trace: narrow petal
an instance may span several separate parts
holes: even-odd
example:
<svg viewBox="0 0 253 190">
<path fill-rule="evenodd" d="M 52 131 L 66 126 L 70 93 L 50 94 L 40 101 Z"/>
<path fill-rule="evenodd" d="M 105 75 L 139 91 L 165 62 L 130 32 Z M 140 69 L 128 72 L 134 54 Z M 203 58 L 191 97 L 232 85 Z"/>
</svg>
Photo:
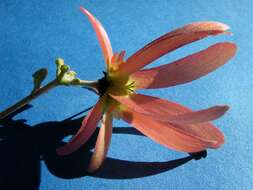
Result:
<svg viewBox="0 0 253 190">
<path fill-rule="evenodd" d="M 99 169 L 106 157 L 107 153 L 109 147 L 112 134 L 112 117 L 110 113 L 106 113 L 103 118 L 101 128 L 100 128 L 96 143 L 94 152 L 91 159 L 88 170 L 90 173 L 94 172 Z"/>
<path fill-rule="evenodd" d="M 156 121 L 151 118 L 141 114 L 127 110 L 123 110 L 121 115 L 122 119 L 131 124 L 137 129 L 144 134 L 156 142 L 168 148 L 179 151 L 188 152 L 197 152 L 203 150 L 207 148 L 217 148 L 217 141 L 213 140 L 209 141 L 198 137 L 198 136 L 187 131 L 182 130 L 168 123 L 161 123 Z"/>
<path fill-rule="evenodd" d="M 113 54 L 113 53 L 110 41 L 108 36 L 103 26 L 102 25 L 89 11 L 82 7 L 80 7 L 80 10 L 87 16 L 93 27 L 95 31 L 101 47 L 106 63 L 109 64 L 111 58 Z"/>
<path fill-rule="evenodd" d="M 65 145 L 64 146 L 57 149 L 57 153 L 60 155 L 66 155 L 70 154 L 75 151 L 79 149 L 83 144 L 85 144 L 88 139 L 89 139 L 96 129 L 97 126 L 102 116 L 103 112 L 104 102 L 104 98 L 101 98 L 96 104 L 94 107 L 84 119 L 82 123 L 81 127 L 75 136 Z"/>
<path fill-rule="evenodd" d="M 119 74 L 130 74 L 135 72 L 142 68 L 146 65 L 157 59 L 162 56 L 182 46 L 190 43 L 204 38 L 211 35 L 216 35 L 224 33 L 230 28 L 226 25 L 221 23 L 215 22 L 196 22 L 198 23 L 193 23 L 180 28 L 166 34 L 148 44 L 127 59 L 126 63 L 122 64 L 119 69 Z"/>
<path fill-rule="evenodd" d="M 225 114 L 229 107 L 227 106 L 215 106 L 207 109 L 201 110 L 194 112 L 186 108 L 184 109 L 179 105 L 164 99 L 156 98 L 151 96 L 147 96 L 140 94 L 133 94 L 130 96 L 119 96 L 110 94 L 110 96 L 119 102 L 123 105 L 128 107 L 132 111 L 140 113 L 151 117 L 155 120 L 177 124 L 194 124 L 201 123 L 217 119 L 218 118 Z"/>
<path fill-rule="evenodd" d="M 112 57 L 111 60 L 111 64 L 116 64 L 119 56 L 119 53 L 115 52 Z"/>
<path fill-rule="evenodd" d="M 125 51 L 121 51 L 118 58 L 118 62 L 121 63 L 124 61 L 124 57 L 126 52 Z"/>
<path fill-rule="evenodd" d="M 131 80 L 135 81 L 135 88 L 140 89 L 146 88 L 147 89 L 168 87 L 186 83 L 199 78 L 215 70 L 219 67 L 223 65 L 236 54 L 236 45 L 228 42 L 223 43 L 218 43 L 208 48 L 197 53 L 193 54 L 181 59 L 169 64 L 164 65 L 157 67 L 136 72 L 131 75 Z"/>
<path fill-rule="evenodd" d="M 120 63 L 121 65 L 123 61 L 124 62 L 125 51 L 121 51 L 120 53 L 115 52 L 112 57 L 110 62 L 107 68 L 109 73 L 113 72 L 118 70 Z"/>
<path fill-rule="evenodd" d="M 219 118 L 224 115 L 229 108 L 227 105 L 218 105 L 220 106 L 215 106 L 205 109 L 193 112 L 186 113 L 184 114 L 180 114 L 173 117 L 168 118 L 167 119 L 165 115 L 163 121 L 166 122 L 166 121 L 171 123 L 178 124 L 195 124 L 202 123 L 214 120 Z"/>
</svg>

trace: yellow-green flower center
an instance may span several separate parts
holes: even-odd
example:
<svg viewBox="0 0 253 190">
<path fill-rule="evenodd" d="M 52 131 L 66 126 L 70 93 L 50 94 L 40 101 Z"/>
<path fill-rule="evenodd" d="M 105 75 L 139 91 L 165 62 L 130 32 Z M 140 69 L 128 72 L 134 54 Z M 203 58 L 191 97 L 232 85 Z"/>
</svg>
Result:
<svg viewBox="0 0 253 190">
<path fill-rule="evenodd" d="M 134 83 L 135 85 L 134 81 L 129 80 L 129 76 L 119 76 L 104 72 L 104 77 L 99 80 L 98 91 L 99 91 L 99 95 L 102 96 L 105 94 L 122 95 L 129 95 L 133 93 L 134 93 L 135 88 Z"/>
</svg>

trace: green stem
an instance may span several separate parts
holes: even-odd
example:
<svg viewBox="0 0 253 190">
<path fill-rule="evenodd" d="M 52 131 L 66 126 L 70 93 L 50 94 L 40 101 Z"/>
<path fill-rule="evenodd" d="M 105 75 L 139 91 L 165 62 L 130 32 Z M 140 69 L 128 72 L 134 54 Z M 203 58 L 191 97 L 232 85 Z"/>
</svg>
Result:
<svg viewBox="0 0 253 190">
<path fill-rule="evenodd" d="M 34 99 L 50 90 L 51 89 L 59 85 L 59 83 L 57 79 L 54 80 L 50 82 L 46 85 L 45 86 L 40 88 L 37 90 L 36 90 L 29 95 L 24 98 L 15 104 L 11 106 L 2 112 L 0 114 L 0 120 L 6 117 L 12 113 L 26 105 Z"/>
<path fill-rule="evenodd" d="M 76 84 L 83 87 L 94 91 L 97 92 L 98 86 L 98 81 L 91 81 L 83 80 L 79 80 L 79 82 L 80 83 Z"/>
</svg>

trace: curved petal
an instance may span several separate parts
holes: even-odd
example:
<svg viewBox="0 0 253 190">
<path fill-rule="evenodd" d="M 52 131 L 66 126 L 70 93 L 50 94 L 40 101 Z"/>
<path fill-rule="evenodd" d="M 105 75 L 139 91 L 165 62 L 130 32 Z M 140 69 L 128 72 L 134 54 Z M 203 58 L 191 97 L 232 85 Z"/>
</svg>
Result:
<svg viewBox="0 0 253 190">
<path fill-rule="evenodd" d="M 84 119 L 82 123 L 81 127 L 77 133 L 67 144 L 62 147 L 61 147 L 56 150 L 59 155 L 66 155 L 70 154 L 75 151 L 79 149 L 82 145 L 86 143 L 86 142 L 96 130 L 97 125 L 101 118 L 103 113 L 104 102 L 104 98 L 101 98 L 96 104 L 94 107 Z"/>
<path fill-rule="evenodd" d="M 213 71 L 224 64 L 235 55 L 236 51 L 236 45 L 228 42 L 218 43 L 208 48 L 197 53 L 193 54 L 181 59 L 169 64 L 164 65 L 157 67 L 136 72 L 131 75 L 131 80 L 135 81 L 135 88 L 140 89 L 144 89 L 161 88 L 166 87 L 173 86 L 185 83 L 195 80 Z"/>
<path fill-rule="evenodd" d="M 96 143 L 94 152 L 91 158 L 91 159 L 88 170 L 87 171 L 91 173 L 94 172 L 99 169 L 106 157 L 107 153 L 109 147 L 112 134 L 112 118 L 111 114 L 107 112 L 104 116 L 102 122 L 101 128 L 100 128 Z"/>
<path fill-rule="evenodd" d="M 133 73 L 137 71 L 158 58 L 182 46 L 190 43 L 204 38 L 211 35 L 216 35 L 224 33 L 230 28 L 226 25 L 218 22 L 213 22 L 207 21 L 209 22 L 198 22 L 187 25 L 166 34 L 148 44 L 127 59 L 126 63 L 120 65 L 119 72 L 121 74 L 129 74 Z"/>
<path fill-rule="evenodd" d="M 198 135 L 190 133 L 190 132 L 182 130 L 168 123 L 164 123 L 158 122 L 149 117 L 143 115 L 136 112 L 132 112 L 128 110 L 123 110 L 121 114 L 122 119 L 131 124 L 137 129 L 144 134 L 156 142 L 164 146 L 178 151 L 189 152 L 197 152 L 203 150 L 207 148 L 218 148 L 219 144 L 215 139 L 210 141 L 205 139 L 200 138 Z"/>
<path fill-rule="evenodd" d="M 155 120 L 158 120 L 164 122 L 168 122 L 176 124 L 194 124 L 201 123 L 217 119 L 218 118 L 225 114 L 229 107 L 227 106 L 216 106 L 194 112 L 186 108 L 185 109 L 181 106 L 167 100 L 145 95 L 139 94 L 133 94 L 129 97 L 123 96 L 119 96 L 110 94 L 110 96 L 119 102 L 123 105 L 127 107 L 132 111 L 140 113 L 151 117 Z M 179 109 L 179 111 L 176 110 Z"/>
<path fill-rule="evenodd" d="M 82 7 L 80 7 L 80 10 L 87 16 L 93 27 L 95 31 L 101 47 L 106 63 L 109 64 L 111 58 L 113 54 L 113 53 L 110 41 L 108 36 L 103 26 L 102 25 L 89 11 Z"/>
</svg>

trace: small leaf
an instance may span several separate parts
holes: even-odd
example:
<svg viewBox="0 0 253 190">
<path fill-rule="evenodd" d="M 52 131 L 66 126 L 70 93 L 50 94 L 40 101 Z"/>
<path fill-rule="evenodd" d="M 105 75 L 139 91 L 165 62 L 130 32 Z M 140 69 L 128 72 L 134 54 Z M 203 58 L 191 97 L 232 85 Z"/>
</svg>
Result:
<svg viewBox="0 0 253 190">
<path fill-rule="evenodd" d="M 46 78 L 48 72 L 47 69 L 43 68 L 38 70 L 31 76 L 33 77 L 33 81 L 34 85 L 33 92 L 34 92 L 40 88 L 41 86 L 42 81 Z"/>
</svg>

